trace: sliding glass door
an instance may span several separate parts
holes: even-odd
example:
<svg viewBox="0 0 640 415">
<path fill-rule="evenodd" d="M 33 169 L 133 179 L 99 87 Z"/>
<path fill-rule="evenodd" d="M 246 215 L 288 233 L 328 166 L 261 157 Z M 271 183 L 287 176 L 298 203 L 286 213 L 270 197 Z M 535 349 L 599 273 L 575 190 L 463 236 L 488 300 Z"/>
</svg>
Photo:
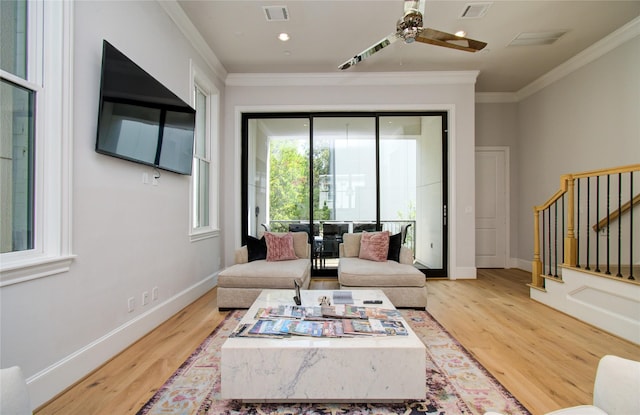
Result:
<svg viewBox="0 0 640 415">
<path fill-rule="evenodd" d="M 309 234 L 314 275 L 336 275 L 339 258 L 339 247 L 344 233 L 381 230 L 388 230 L 393 234 L 403 232 L 406 246 L 413 250 L 417 266 L 428 276 L 446 276 L 447 233 L 446 224 L 446 112 L 433 113 L 243 114 L 243 235 L 259 237 L 266 231 L 303 231 Z"/>
<path fill-rule="evenodd" d="M 371 117 L 324 117 L 318 116 L 313 118 L 313 146 L 314 178 L 313 195 L 314 221 L 319 224 L 320 234 L 317 249 L 317 260 L 314 265 L 318 274 L 335 273 L 338 264 L 339 248 L 344 233 L 353 232 L 355 223 L 369 223 L 375 226 L 376 218 L 376 188 L 377 184 L 376 167 L 376 136 L 375 119 Z"/>
<path fill-rule="evenodd" d="M 429 276 L 446 276 L 447 235 L 446 218 L 447 197 L 446 174 L 447 168 L 446 159 L 446 112 L 427 115 L 389 115 L 379 117 L 380 127 L 380 205 L 382 229 L 388 229 L 393 233 L 405 230 L 405 245 L 414 250 L 415 265 Z"/>
</svg>

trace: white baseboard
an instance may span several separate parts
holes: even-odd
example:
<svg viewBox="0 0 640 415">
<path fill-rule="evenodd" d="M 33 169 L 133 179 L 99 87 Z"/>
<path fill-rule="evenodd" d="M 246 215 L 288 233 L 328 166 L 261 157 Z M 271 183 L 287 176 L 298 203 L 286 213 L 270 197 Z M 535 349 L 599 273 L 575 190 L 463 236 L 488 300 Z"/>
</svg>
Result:
<svg viewBox="0 0 640 415">
<path fill-rule="evenodd" d="M 450 274 L 449 279 L 453 280 L 460 279 L 477 279 L 477 267 L 456 267 Z"/>
<path fill-rule="evenodd" d="M 88 344 L 36 374 L 27 379 L 29 393 L 32 409 L 41 406 L 125 349 L 182 309 L 193 302 L 214 287 L 217 282 L 217 273 L 216 273 L 186 289 L 108 333 L 93 342 Z"/>
<path fill-rule="evenodd" d="M 516 268 L 521 269 L 525 271 L 531 272 L 532 270 L 532 261 L 530 260 L 526 260 L 517 258 L 513 258 L 511 259 L 513 266 L 512 264 L 512 268 Z"/>
</svg>

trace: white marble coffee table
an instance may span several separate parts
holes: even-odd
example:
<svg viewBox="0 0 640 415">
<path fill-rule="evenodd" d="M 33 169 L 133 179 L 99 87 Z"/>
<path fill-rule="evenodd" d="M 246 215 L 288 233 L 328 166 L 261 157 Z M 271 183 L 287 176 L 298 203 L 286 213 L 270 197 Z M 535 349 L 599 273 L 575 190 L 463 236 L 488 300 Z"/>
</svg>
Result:
<svg viewBox="0 0 640 415">
<path fill-rule="evenodd" d="M 382 402 L 424 399 L 426 394 L 425 383 L 426 353 L 425 346 L 406 323 L 409 336 L 360 337 L 356 338 L 318 338 L 297 336 L 284 339 L 230 338 L 223 344 L 221 352 L 221 395 L 223 399 L 237 399 L 249 402 Z M 264 290 L 244 316 L 242 323 L 252 323 L 258 308 L 293 303 L 294 290 Z M 353 290 L 354 305 L 362 305 L 363 299 L 378 299 L 384 302 L 376 307 L 394 308 L 381 290 Z M 303 290 L 301 294 L 303 306 L 318 305 L 318 297 L 324 295 L 331 296 L 332 290 Z"/>
</svg>

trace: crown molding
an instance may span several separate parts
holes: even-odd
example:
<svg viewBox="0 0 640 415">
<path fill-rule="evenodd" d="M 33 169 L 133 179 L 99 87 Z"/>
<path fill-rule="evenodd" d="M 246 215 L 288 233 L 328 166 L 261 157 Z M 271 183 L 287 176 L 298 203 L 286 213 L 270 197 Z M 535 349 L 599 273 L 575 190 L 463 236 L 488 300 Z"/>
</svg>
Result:
<svg viewBox="0 0 640 415">
<path fill-rule="evenodd" d="M 479 71 L 428 71 L 423 72 L 389 72 L 367 73 L 354 72 L 346 73 L 229 73 L 224 84 L 228 86 L 350 86 L 382 86 L 452 84 L 475 84 Z"/>
<path fill-rule="evenodd" d="M 625 25 L 558 66 L 521 89 L 516 92 L 494 93 L 476 93 L 476 103 L 517 103 L 528 97 L 601 57 L 628 41 L 640 35 L 640 17 L 637 17 Z"/>
<path fill-rule="evenodd" d="M 515 93 L 519 102 L 520 101 L 538 92 L 553 83 L 559 80 L 601 57 L 628 41 L 640 35 L 640 17 L 637 17 L 628 23 L 604 38 L 597 42 L 539 78 Z"/>
<path fill-rule="evenodd" d="M 487 93 L 475 93 L 475 103 L 514 103 L 518 102 L 518 97 L 516 93 L 512 92 L 491 92 Z"/>
<path fill-rule="evenodd" d="M 190 20 L 176 0 L 157 0 L 157 3 L 161 6 L 200 55 L 202 56 L 209 67 L 220 80 L 224 82 L 227 76 L 227 71 Z"/>
</svg>

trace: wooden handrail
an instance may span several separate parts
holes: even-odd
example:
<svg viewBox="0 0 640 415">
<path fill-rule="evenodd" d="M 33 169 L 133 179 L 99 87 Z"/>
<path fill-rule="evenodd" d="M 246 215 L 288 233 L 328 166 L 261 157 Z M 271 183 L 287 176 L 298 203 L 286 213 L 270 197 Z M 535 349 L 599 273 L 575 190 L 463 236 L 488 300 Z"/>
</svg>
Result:
<svg viewBox="0 0 640 415">
<path fill-rule="evenodd" d="M 561 198 L 566 192 L 566 188 L 565 190 L 561 189 L 561 190 L 557 191 L 549 200 L 542 205 L 534 207 L 534 210 L 539 212 L 544 210 L 546 209 Z"/>
<path fill-rule="evenodd" d="M 568 194 L 567 219 L 566 227 L 567 231 L 564 242 L 564 264 L 570 266 L 576 266 L 577 258 L 577 241 L 574 231 L 575 226 L 574 221 L 574 190 L 575 180 L 584 178 L 635 172 L 640 170 L 640 164 L 633 164 L 625 166 L 587 171 L 578 173 L 562 175 L 560 179 L 560 189 L 547 201 L 543 204 L 538 206 L 534 206 L 534 257 L 532 267 L 532 286 L 538 288 L 544 288 L 544 281 L 541 277 L 542 268 L 542 264 L 540 260 L 540 227 L 539 217 L 540 213 L 547 209 L 559 200 L 563 195 Z M 640 203 L 640 193 L 622 207 L 617 211 L 609 215 L 608 220 L 615 219 L 621 214 L 630 209 L 633 204 Z M 603 225 L 606 225 L 607 217 L 594 226 L 594 230 L 601 229 Z"/>
<path fill-rule="evenodd" d="M 610 168 L 594 170 L 577 173 L 562 175 L 560 179 L 560 189 L 547 201 L 542 205 L 533 208 L 537 211 L 542 211 L 546 209 L 562 197 L 567 191 L 569 186 L 569 182 L 576 179 L 613 174 L 626 173 L 640 170 L 640 164 L 634 164 L 632 165 L 623 166 L 615 168 Z M 634 204 L 636 203 L 634 198 Z"/>
<path fill-rule="evenodd" d="M 593 177 L 597 176 L 614 174 L 623 173 L 627 173 L 640 170 L 640 164 L 634 164 L 630 165 L 614 168 L 608 168 L 604 169 L 594 170 L 578 173 L 571 174 L 572 177 L 577 179 L 582 178 Z"/>
<path fill-rule="evenodd" d="M 620 216 L 631 208 L 632 204 L 637 205 L 640 201 L 640 192 L 632 200 L 627 202 L 619 208 L 609 214 L 608 217 L 606 216 L 593 226 L 592 229 L 597 232 L 602 229 L 606 227 L 607 223 L 609 223 L 615 220 Z"/>
</svg>

